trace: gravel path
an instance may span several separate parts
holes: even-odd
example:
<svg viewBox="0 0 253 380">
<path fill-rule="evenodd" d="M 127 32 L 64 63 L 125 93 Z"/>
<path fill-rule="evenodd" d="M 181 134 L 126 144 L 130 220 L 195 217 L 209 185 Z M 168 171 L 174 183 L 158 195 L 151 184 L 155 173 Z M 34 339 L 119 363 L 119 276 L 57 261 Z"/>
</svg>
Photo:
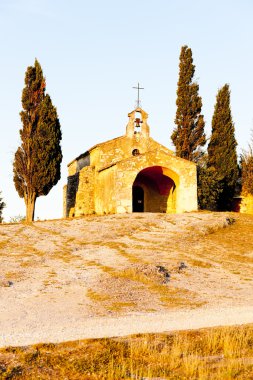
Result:
<svg viewBox="0 0 253 380">
<path fill-rule="evenodd" d="M 195 329 L 218 326 L 226 326 L 253 323 L 253 307 L 232 307 L 230 308 L 203 308 L 185 311 L 175 311 L 159 313 L 138 313 L 131 315 L 116 317 L 102 317 L 78 318 L 74 316 L 57 314 L 49 316 L 47 310 L 43 315 L 37 316 L 35 312 L 25 315 L 20 315 L 13 324 L 10 319 L 6 318 L 5 322 L 1 321 L 1 325 L 0 346 L 21 346 L 43 342 L 59 342 L 90 338 L 97 338 L 123 336 L 139 333 L 155 333 L 180 330 Z M 39 325 L 37 319 L 39 316 Z"/>
</svg>

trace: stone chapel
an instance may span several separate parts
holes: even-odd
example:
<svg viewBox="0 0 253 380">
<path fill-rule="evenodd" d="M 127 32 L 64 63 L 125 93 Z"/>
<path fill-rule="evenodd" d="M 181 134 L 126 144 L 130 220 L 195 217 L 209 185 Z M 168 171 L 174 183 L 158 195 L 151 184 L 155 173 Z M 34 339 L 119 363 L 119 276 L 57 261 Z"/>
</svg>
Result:
<svg viewBox="0 0 253 380">
<path fill-rule="evenodd" d="M 138 107 L 128 114 L 129 119 L 125 135 L 116 138 L 94 146 L 74 159 L 68 166 L 68 174 L 67 183 L 64 187 L 64 217 L 70 217 L 93 214 L 110 214 L 140 212 L 178 213 L 197 210 L 197 187 L 196 166 L 193 162 L 177 157 L 174 152 L 168 149 L 151 138 L 149 126 L 147 122 L 148 115 L 142 108 Z"/>
</svg>

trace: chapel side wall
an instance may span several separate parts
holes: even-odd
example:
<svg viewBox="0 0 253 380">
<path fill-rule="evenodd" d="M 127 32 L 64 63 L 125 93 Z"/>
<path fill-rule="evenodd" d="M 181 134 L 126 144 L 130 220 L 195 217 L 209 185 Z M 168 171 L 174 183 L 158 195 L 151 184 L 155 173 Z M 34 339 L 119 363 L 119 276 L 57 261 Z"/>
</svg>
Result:
<svg viewBox="0 0 253 380">
<path fill-rule="evenodd" d="M 253 214 L 253 195 L 250 195 L 250 194 L 246 196 L 243 196 L 241 201 L 240 208 L 240 213 Z"/>
<path fill-rule="evenodd" d="M 67 180 L 66 191 L 66 217 L 74 217 L 75 215 L 76 196 L 77 194 L 79 183 L 79 173 L 75 173 L 74 175 L 68 176 Z"/>
<path fill-rule="evenodd" d="M 72 176 L 72 175 L 76 174 L 77 170 L 77 160 L 75 160 L 69 164 L 68 167 L 68 176 Z"/>
<path fill-rule="evenodd" d="M 75 207 L 75 216 L 89 215 L 95 213 L 95 208 L 94 195 L 95 191 L 94 187 L 95 181 L 95 172 L 94 167 L 88 166 L 80 170 L 79 175 L 79 182 L 76 196 Z"/>
<path fill-rule="evenodd" d="M 107 214 L 112 214 L 116 213 L 115 198 L 116 198 L 115 191 L 115 175 L 116 167 L 114 166 L 96 173 L 96 177 L 95 190 L 95 212 L 100 215 Z"/>
<path fill-rule="evenodd" d="M 67 216 L 67 207 L 66 209 L 67 203 L 67 185 L 64 185 L 63 190 L 63 218 L 66 218 Z"/>
</svg>

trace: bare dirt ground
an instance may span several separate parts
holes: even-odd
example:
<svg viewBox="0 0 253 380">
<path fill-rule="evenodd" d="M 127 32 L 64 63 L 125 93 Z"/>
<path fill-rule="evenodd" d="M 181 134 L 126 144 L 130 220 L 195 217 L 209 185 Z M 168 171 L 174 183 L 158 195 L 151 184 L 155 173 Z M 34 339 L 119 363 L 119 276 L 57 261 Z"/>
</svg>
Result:
<svg viewBox="0 0 253 380">
<path fill-rule="evenodd" d="M 158 332 L 171 330 L 253 322 L 253 216 L 227 213 L 201 213 L 177 215 L 155 214 L 138 214 L 85 217 L 81 218 L 39 222 L 29 225 L 21 224 L 0 225 L 0 346 L 13 345 L 25 345 L 40 342 L 56 342 L 94 337 L 125 335 L 140 332 Z"/>
</svg>

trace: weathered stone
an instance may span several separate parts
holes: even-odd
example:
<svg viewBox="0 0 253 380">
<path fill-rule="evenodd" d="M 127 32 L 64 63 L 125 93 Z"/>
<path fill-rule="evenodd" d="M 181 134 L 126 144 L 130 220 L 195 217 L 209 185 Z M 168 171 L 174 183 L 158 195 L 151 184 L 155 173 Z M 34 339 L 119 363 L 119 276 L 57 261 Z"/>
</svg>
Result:
<svg viewBox="0 0 253 380">
<path fill-rule="evenodd" d="M 95 146 L 72 161 L 68 166 L 69 170 L 68 184 L 64 189 L 64 216 L 76 216 L 90 214 L 124 213 L 133 211 L 158 212 L 180 212 L 197 210 L 197 190 L 196 165 L 189 161 L 176 157 L 173 152 L 152 139 L 149 135 L 149 127 L 147 123 L 148 113 L 139 108 L 130 113 L 125 135 Z M 135 117 L 138 112 L 138 118 Z"/>
<path fill-rule="evenodd" d="M 5 279 L 0 279 L 0 287 L 11 287 L 13 284 L 13 282 Z"/>
<path fill-rule="evenodd" d="M 248 194 L 247 196 L 243 196 L 241 201 L 240 208 L 240 212 L 242 213 L 253 214 L 253 195 Z"/>
<path fill-rule="evenodd" d="M 180 271 L 187 268 L 187 265 L 183 262 L 182 261 L 179 265 L 178 270 Z"/>
<path fill-rule="evenodd" d="M 116 213 L 121 214 L 122 213 L 126 213 L 126 208 L 122 206 L 118 206 L 116 209 Z"/>
</svg>

